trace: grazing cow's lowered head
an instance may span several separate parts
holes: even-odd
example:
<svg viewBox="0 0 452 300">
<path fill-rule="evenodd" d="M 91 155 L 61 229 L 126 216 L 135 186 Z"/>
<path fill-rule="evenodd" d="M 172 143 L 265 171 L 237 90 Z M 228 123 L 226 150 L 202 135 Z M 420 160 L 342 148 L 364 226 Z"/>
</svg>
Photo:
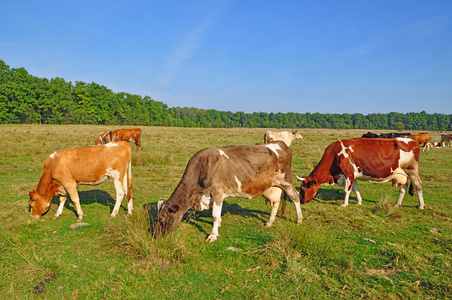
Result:
<svg viewBox="0 0 452 300">
<path fill-rule="evenodd" d="M 171 204 L 169 201 L 161 200 L 158 203 L 158 222 L 155 227 L 154 232 L 158 235 L 163 235 L 170 231 L 175 227 L 181 223 L 183 216 L 187 210 L 182 210 L 179 204 Z"/>
<path fill-rule="evenodd" d="M 29 213 L 30 211 L 32 217 L 35 218 L 39 218 L 43 215 L 47 213 L 50 209 L 53 196 L 57 194 L 56 189 L 54 194 L 49 194 L 49 196 L 39 194 L 39 193 L 36 188 L 32 190 L 27 194 L 30 196 L 29 203 Z"/>
</svg>

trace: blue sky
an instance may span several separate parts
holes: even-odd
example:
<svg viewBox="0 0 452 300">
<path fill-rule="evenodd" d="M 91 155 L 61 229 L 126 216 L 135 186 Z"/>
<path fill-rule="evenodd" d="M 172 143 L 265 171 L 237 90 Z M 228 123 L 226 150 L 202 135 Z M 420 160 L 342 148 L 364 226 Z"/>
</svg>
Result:
<svg viewBox="0 0 452 300">
<path fill-rule="evenodd" d="M 0 0 L 0 58 L 13 68 L 23 67 L 32 75 L 49 78 L 59 77 L 69 81 L 95 82 L 115 91 L 148 96 L 171 107 L 184 106 L 235 112 L 361 113 L 420 112 L 452 114 L 452 1 L 417 0 L 295 1 L 290 0 L 222 1 L 207 0 L 85 1 L 42 1 Z"/>
</svg>

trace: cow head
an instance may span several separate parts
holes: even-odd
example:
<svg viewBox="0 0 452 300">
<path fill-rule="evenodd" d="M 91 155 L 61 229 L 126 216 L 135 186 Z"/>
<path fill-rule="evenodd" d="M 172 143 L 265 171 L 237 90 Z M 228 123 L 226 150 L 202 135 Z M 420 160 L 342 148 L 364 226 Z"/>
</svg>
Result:
<svg viewBox="0 0 452 300">
<path fill-rule="evenodd" d="M 38 218 L 47 213 L 50 208 L 51 204 L 52 196 L 48 199 L 42 195 L 38 193 L 38 192 L 35 188 L 28 193 L 29 197 L 30 195 L 29 204 L 29 210 L 30 212 L 32 217 L 37 218 Z"/>
<path fill-rule="evenodd" d="M 303 176 L 301 178 L 297 176 L 297 180 L 301 181 L 300 192 L 300 201 L 303 205 L 304 204 L 312 200 L 316 194 L 318 190 L 320 185 L 319 184 L 318 185 L 316 180 L 313 180 L 308 177 Z"/>
<path fill-rule="evenodd" d="M 154 231 L 155 235 L 164 235 L 170 231 L 180 223 L 185 212 L 182 210 L 180 205 L 176 203 L 172 203 L 171 201 L 160 200 L 158 203 L 158 221 L 155 226 Z"/>
</svg>

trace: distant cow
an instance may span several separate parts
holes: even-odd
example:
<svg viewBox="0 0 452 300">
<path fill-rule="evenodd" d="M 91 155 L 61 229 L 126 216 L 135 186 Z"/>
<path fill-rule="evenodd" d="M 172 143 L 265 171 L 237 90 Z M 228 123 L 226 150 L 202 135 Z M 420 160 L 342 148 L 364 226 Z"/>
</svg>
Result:
<svg viewBox="0 0 452 300">
<path fill-rule="evenodd" d="M 405 195 L 408 184 L 408 179 L 411 179 L 410 193 L 413 184 L 417 192 L 419 204 L 418 209 L 424 209 L 424 203 L 422 189 L 422 183 L 419 177 L 418 171 L 420 150 L 419 144 L 411 139 L 404 138 L 388 139 L 373 139 L 357 138 L 359 139 L 341 140 L 337 141 L 328 146 L 325 150 L 322 159 L 309 176 L 301 178 L 302 182 L 300 189 L 300 199 L 302 203 L 306 203 L 312 200 L 321 185 L 325 183 L 336 184 L 342 175 L 345 182 L 345 198 L 342 206 L 347 206 L 351 189 L 356 179 L 374 182 L 383 182 L 392 181 L 393 185 L 397 185 L 400 189 L 400 193 L 395 206 L 400 206 Z"/>
<path fill-rule="evenodd" d="M 441 137 L 441 144 L 444 146 L 450 146 L 452 143 L 452 135 L 450 134 L 442 134 Z"/>
<path fill-rule="evenodd" d="M 381 137 L 379 135 L 374 133 L 369 132 L 367 133 L 362 135 L 362 138 L 377 138 Z"/>
<path fill-rule="evenodd" d="M 283 190 L 295 204 L 298 218 L 298 223 L 302 223 L 302 215 L 300 206 L 299 195 L 292 183 L 291 171 L 292 151 L 285 143 L 281 142 L 274 143 L 245 146 L 232 146 L 220 148 L 207 148 L 198 152 L 189 160 L 182 178 L 168 201 L 161 200 L 158 204 L 158 221 L 153 232 L 164 234 L 180 223 L 184 214 L 193 207 L 197 210 L 203 210 L 212 207 L 213 229 L 206 241 L 211 242 L 215 241 L 219 235 L 218 228 L 221 223 L 221 213 L 224 197 L 237 197 L 251 199 L 261 195 L 272 203 L 271 215 L 265 226 L 271 226 L 275 219 Z"/>
<path fill-rule="evenodd" d="M 380 138 L 388 138 L 407 137 L 411 135 L 411 133 L 386 133 L 384 134 L 380 134 Z"/>
<path fill-rule="evenodd" d="M 76 207 L 79 222 L 83 219 L 83 212 L 80 205 L 79 196 L 76 187 L 79 184 L 98 185 L 110 177 L 113 179 L 116 192 L 116 203 L 110 217 L 115 217 L 119 210 L 124 194 L 127 194 L 128 206 L 128 213 L 131 214 L 133 209 L 132 194 L 131 151 L 130 145 L 126 142 L 118 142 L 101 145 L 82 147 L 77 147 L 59 151 L 52 154 L 45 160 L 42 174 L 37 188 L 29 192 L 30 199 L 29 201 L 31 216 L 38 218 L 47 212 L 50 208 L 53 196 L 60 195 L 60 203 L 54 218 L 58 218 L 62 212 L 68 193 Z"/>
<path fill-rule="evenodd" d="M 101 132 L 96 139 L 96 145 L 109 143 L 110 142 L 126 141 L 129 142 L 133 140 L 135 142 L 135 146 L 134 150 L 136 150 L 138 145 L 140 152 L 141 150 L 141 129 L 139 128 L 134 128 L 132 129 L 118 129 L 113 131 L 105 132 Z"/>
<path fill-rule="evenodd" d="M 427 142 L 422 151 L 425 151 L 427 148 L 427 152 L 432 148 L 439 148 L 444 147 L 443 143 L 439 142 L 432 142 L 434 143 Z"/>
<path fill-rule="evenodd" d="M 106 144 L 112 141 L 111 136 L 112 131 L 106 131 L 108 132 L 103 132 L 98 135 L 95 142 L 96 145 L 105 144 Z"/>
<path fill-rule="evenodd" d="M 419 143 L 420 146 L 422 143 L 425 149 L 426 144 L 430 141 L 431 137 L 432 136 L 428 133 L 420 133 L 418 134 L 410 135 L 408 138 L 412 139 Z"/>
<path fill-rule="evenodd" d="M 267 131 L 264 135 L 264 143 L 268 143 L 276 141 L 282 141 L 288 146 L 290 146 L 292 142 L 296 139 L 302 139 L 302 137 L 298 130 L 296 130 L 292 132 L 286 131 L 279 132 Z"/>
</svg>

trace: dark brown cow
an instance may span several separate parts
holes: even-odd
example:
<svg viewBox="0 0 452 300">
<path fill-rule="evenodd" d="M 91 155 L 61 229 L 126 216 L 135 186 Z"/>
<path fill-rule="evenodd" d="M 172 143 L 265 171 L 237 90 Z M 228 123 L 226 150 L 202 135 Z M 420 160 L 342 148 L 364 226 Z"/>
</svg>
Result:
<svg viewBox="0 0 452 300">
<path fill-rule="evenodd" d="M 77 209 L 78 220 L 83 220 L 83 212 L 80 205 L 79 196 L 76 187 L 79 184 L 85 184 L 96 185 L 101 183 L 110 177 L 114 180 L 114 184 L 116 191 L 116 203 L 110 217 L 115 217 L 119 210 L 124 194 L 127 194 L 128 204 L 128 213 L 131 214 L 133 209 L 132 194 L 131 151 L 130 145 L 126 142 L 119 142 L 101 145 L 82 147 L 77 147 L 59 151 L 52 154 L 45 160 L 42 174 L 37 188 L 29 192 L 30 199 L 29 201 L 31 216 L 39 218 L 49 210 L 52 202 L 52 197 L 60 194 L 60 203 L 57 212 L 54 217 L 56 220 L 62 213 L 63 207 L 68 195 L 69 194 Z"/>
<path fill-rule="evenodd" d="M 131 129 L 119 129 L 112 131 L 111 138 L 112 142 L 122 141 L 126 141 L 128 142 L 134 140 L 135 144 L 135 146 L 134 150 L 136 150 L 138 145 L 140 152 L 141 150 L 141 129 L 139 128 L 133 128 Z"/>
<path fill-rule="evenodd" d="M 283 141 L 269 144 L 244 146 L 232 146 L 220 148 L 207 148 L 200 151 L 189 160 L 183 176 L 170 198 L 166 201 L 159 201 L 158 222 L 155 227 L 155 232 L 163 234 L 175 227 L 180 223 L 184 214 L 193 207 L 197 210 L 203 210 L 213 206 L 212 212 L 213 224 L 212 233 L 208 236 L 207 241 L 212 242 L 218 238 L 218 228 L 221 222 L 221 211 L 224 198 L 229 197 L 237 197 L 251 199 L 262 195 L 271 202 L 272 206 L 271 216 L 265 226 L 271 226 L 275 219 L 283 190 L 295 204 L 298 218 L 298 223 L 302 223 L 302 217 L 298 193 L 292 183 L 291 171 L 292 151 Z"/>
<path fill-rule="evenodd" d="M 407 138 L 385 139 L 375 139 L 357 138 L 359 139 L 341 140 L 337 141 L 328 146 L 325 150 L 322 159 L 309 176 L 302 178 L 302 182 L 300 190 L 300 199 L 302 203 L 306 203 L 312 200 L 321 185 L 325 183 L 333 184 L 338 182 L 339 178 L 343 175 L 345 182 L 345 198 L 342 206 L 347 206 L 351 189 L 356 179 L 374 182 L 383 182 L 392 181 L 393 185 L 397 185 L 400 189 L 400 193 L 395 206 L 400 206 L 407 189 L 409 178 L 416 189 L 418 195 L 419 209 L 424 209 L 424 203 L 422 189 L 422 183 L 419 177 L 418 170 L 420 150 L 419 144 L 412 140 Z"/>
<path fill-rule="evenodd" d="M 410 135 L 408 138 L 412 139 L 419 143 L 420 146 L 422 143 L 425 149 L 426 144 L 430 141 L 431 137 L 432 136 L 428 133 L 420 133 L 418 134 Z"/>
<path fill-rule="evenodd" d="M 441 145 L 442 143 L 443 147 L 448 146 L 450 146 L 452 142 L 452 135 L 450 134 L 442 134 L 441 137 Z"/>
</svg>

